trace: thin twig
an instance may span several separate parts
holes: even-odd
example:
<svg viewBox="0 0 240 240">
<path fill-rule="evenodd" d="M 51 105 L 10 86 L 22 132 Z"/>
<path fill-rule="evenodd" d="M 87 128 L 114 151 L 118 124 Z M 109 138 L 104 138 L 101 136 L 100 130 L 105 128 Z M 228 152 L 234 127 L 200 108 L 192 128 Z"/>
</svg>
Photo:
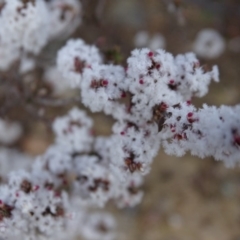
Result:
<svg viewBox="0 0 240 240">
<path fill-rule="evenodd" d="M 96 16 L 99 22 L 101 22 L 102 16 L 106 2 L 106 0 L 98 0 L 98 4 L 97 4 L 96 8 L 95 12 L 96 10 Z"/>
<path fill-rule="evenodd" d="M 51 129 L 52 123 L 53 120 L 44 116 L 43 116 L 40 114 L 39 113 L 34 106 L 26 104 L 23 105 L 23 106 L 26 112 L 36 119 L 37 120 L 44 122 L 47 126 L 48 127 Z"/>
<path fill-rule="evenodd" d="M 78 97 L 73 97 L 75 98 L 63 99 L 55 99 L 39 98 L 34 98 L 32 99 L 33 101 L 34 102 L 41 105 L 53 107 L 59 107 L 69 105 L 75 103 L 80 103 L 81 101 L 82 100 Z"/>
</svg>

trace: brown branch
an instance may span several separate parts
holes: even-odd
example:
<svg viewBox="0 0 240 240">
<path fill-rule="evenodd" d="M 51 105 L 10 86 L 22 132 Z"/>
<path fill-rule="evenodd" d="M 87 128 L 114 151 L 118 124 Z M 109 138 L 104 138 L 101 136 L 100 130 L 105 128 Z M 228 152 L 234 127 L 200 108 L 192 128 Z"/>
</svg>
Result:
<svg viewBox="0 0 240 240">
<path fill-rule="evenodd" d="M 104 9 L 106 2 L 106 0 L 98 0 L 98 4 L 97 4 L 95 12 L 96 13 L 96 17 L 100 23 L 101 21 Z"/>
<path fill-rule="evenodd" d="M 40 114 L 38 108 L 37 110 L 34 106 L 27 104 L 23 104 L 23 107 L 26 112 L 30 115 L 37 120 L 44 122 L 47 126 L 48 127 L 51 129 L 52 127 L 52 122 L 53 120 L 44 116 Z"/>
<path fill-rule="evenodd" d="M 44 98 L 40 98 L 36 97 L 38 98 L 33 98 L 32 101 L 40 105 L 42 105 L 52 107 L 58 107 L 65 106 L 75 103 L 80 103 L 81 101 L 82 100 L 78 97 L 71 98 L 67 99 L 58 99 Z"/>
</svg>

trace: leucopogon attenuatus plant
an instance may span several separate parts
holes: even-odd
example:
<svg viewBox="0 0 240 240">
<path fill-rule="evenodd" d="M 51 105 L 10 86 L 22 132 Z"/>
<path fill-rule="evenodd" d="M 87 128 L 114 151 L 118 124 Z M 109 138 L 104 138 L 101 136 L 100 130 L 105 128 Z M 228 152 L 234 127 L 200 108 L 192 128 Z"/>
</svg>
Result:
<svg viewBox="0 0 240 240">
<path fill-rule="evenodd" d="M 23 164 L 23 169 L 13 168 L 18 170 L 10 171 L 11 167 L 17 159 L 16 155 L 12 156 L 7 152 L 0 156 L 0 165 L 9 170 L 0 174 L 4 180 L 0 187 L 0 239 L 35 239 L 74 239 L 78 236 L 92 240 L 110 240 L 116 237 L 116 225 L 112 216 L 105 213 L 93 211 L 91 209 L 102 208 L 110 201 L 122 208 L 139 204 L 143 195 L 141 188 L 145 175 L 150 172 L 153 159 L 161 148 L 168 154 L 182 156 L 187 152 L 202 158 L 211 156 L 217 160 L 222 160 L 228 167 L 239 163 L 240 157 L 240 104 L 234 107 L 222 106 L 218 108 L 204 104 L 202 108 L 196 108 L 191 102 L 192 98 L 206 96 L 211 80 L 219 82 L 218 69 L 215 65 L 209 72 L 202 67 L 193 52 L 175 56 L 161 49 L 154 51 L 145 48 L 133 50 L 127 61 L 126 67 L 104 63 L 104 59 L 96 46 L 88 45 L 81 39 L 71 39 L 58 51 L 55 70 L 59 77 L 59 81 L 79 92 L 82 104 L 92 112 L 102 112 L 115 120 L 111 136 L 97 136 L 92 132 L 93 121 L 84 111 L 75 107 L 64 116 L 55 118 L 52 127 L 56 139 L 45 153 L 27 164 Z M 0 24 L 6 23 L 0 30 L 1 41 L 0 48 L 0 68 L 7 69 L 12 62 L 28 53 L 37 54 L 50 39 L 57 35 L 68 26 L 75 27 L 70 21 L 81 21 L 73 14 L 80 6 L 71 8 L 71 3 L 75 6 L 79 2 L 74 0 L 32 1 L 7 0 L 0 2 Z M 3 38 L 7 32 L 9 37 Z M 16 38 L 22 40 L 16 42 Z"/>
</svg>

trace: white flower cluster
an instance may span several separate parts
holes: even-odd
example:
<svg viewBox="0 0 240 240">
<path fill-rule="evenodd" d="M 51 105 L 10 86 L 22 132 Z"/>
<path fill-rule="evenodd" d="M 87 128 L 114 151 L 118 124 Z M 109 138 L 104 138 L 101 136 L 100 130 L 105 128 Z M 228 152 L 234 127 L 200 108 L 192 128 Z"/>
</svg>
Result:
<svg viewBox="0 0 240 240">
<path fill-rule="evenodd" d="M 162 142 L 167 152 L 181 155 L 188 151 L 200 157 L 213 156 L 217 159 L 226 161 L 227 165 L 237 162 L 239 158 L 239 149 L 238 108 L 224 107 L 218 109 L 205 105 L 201 110 L 192 109 L 191 101 L 192 97 L 201 97 L 207 94 L 210 80 L 219 81 L 218 69 L 215 65 L 210 72 L 200 66 L 199 61 L 193 53 L 182 54 L 175 57 L 162 50 L 152 51 L 148 49 L 133 50 L 127 61 L 128 64 L 125 71 L 119 66 L 101 64 L 100 60 L 96 63 L 83 66 L 78 74 L 79 84 L 75 87 L 80 89 L 83 104 L 93 111 L 102 111 L 113 116 L 117 121 L 113 128 L 113 135 L 109 138 L 114 147 L 106 151 L 109 155 L 104 157 L 110 159 L 112 164 L 120 169 L 126 169 L 133 174 L 137 171 L 145 173 Z M 59 52 L 58 59 L 64 58 L 62 52 L 72 52 L 79 40 L 72 40 Z M 119 100 L 129 94 L 129 105 L 122 104 Z M 75 56 L 69 54 L 64 56 L 71 63 L 73 68 Z M 189 120 L 186 116 L 197 111 L 196 121 Z M 84 53 L 90 47 L 81 41 L 81 48 Z M 73 81 L 72 76 L 64 70 L 64 74 L 68 76 L 68 81 Z M 85 62 L 85 53 L 82 60 L 80 53 L 77 58 L 81 62 Z M 96 59 L 100 56 L 95 48 Z M 216 136 L 220 136 L 218 141 L 213 141 Z M 200 131 L 201 138 L 195 134 Z M 59 65 L 59 71 L 63 66 Z M 121 176 L 127 175 L 121 172 Z M 214 142 L 215 147 L 211 146 Z M 92 60 L 95 57 L 91 55 Z"/>
<path fill-rule="evenodd" d="M 233 167 L 237 163 L 239 163 L 240 157 L 240 105 L 233 107 L 222 106 L 219 108 L 204 105 L 202 109 L 197 110 L 194 106 L 182 103 L 176 106 L 173 106 L 167 109 L 168 120 L 166 118 L 164 129 L 161 134 L 161 138 L 165 141 L 162 142 L 166 152 L 172 154 L 179 156 L 183 156 L 187 150 L 192 154 L 202 158 L 212 156 L 217 160 L 223 160 L 227 166 Z"/>
<path fill-rule="evenodd" d="M 139 48 L 146 47 L 147 47 L 152 50 L 156 50 L 162 48 L 164 49 L 166 45 L 166 41 L 163 35 L 159 33 L 155 33 L 154 35 L 150 37 L 149 33 L 146 31 L 138 31 L 134 37 L 134 43 L 135 47 Z"/>
<path fill-rule="evenodd" d="M 109 216 L 91 215 L 88 210 L 92 207 L 103 207 L 110 200 L 116 203 L 118 207 L 133 206 L 141 201 L 142 193 L 139 189 L 143 181 L 143 176 L 150 171 L 152 161 L 161 146 L 170 154 L 181 156 L 187 151 L 200 157 L 210 156 L 223 161 L 229 166 L 240 160 L 240 106 L 233 108 L 224 106 L 217 108 L 204 105 L 202 109 L 197 110 L 191 103 L 192 97 L 201 97 L 206 94 L 211 80 L 218 81 L 218 70 L 215 65 L 209 72 L 200 66 L 199 62 L 193 53 L 182 54 L 175 57 L 162 50 L 152 51 L 148 49 L 134 50 L 128 59 L 126 70 L 120 66 L 103 64 L 103 60 L 97 48 L 86 44 L 81 40 L 71 40 L 58 52 L 57 63 L 58 69 L 67 83 L 81 92 L 82 103 L 93 112 L 101 112 L 112 116 L 117 121 L 113 126 L 111 135 L 107 137 L 95 136 L 92 131 L 93 121 L 82 111 L 74 108 L 65 116 L 57 118 L 53 124 L 53 130 L 56 136 L 54 144 L 41 156 L 37 158 L 34 162 L 30 171 L 19 171 L 10 173 L 8 182 L 0 187 L 0 229 L 4 234 L 4 239 L 14 239 L 20 235 L 24 239 L 60 239 L 73 238 L 80 235 L 88 239 L 104 239 L 109 240 L 114 238 L 112 231 L 115 227 L 114 221 Z"/>
<path fill-rule="evenodd" d="M 62 75 L 68 83 L 70 86 L 74 87 L 78 86 L 82 77 L 83 70 L 86 68 L 91 68 L 91 65 L 96 63 L 101 63 L 101 57 L 98 50 L 95 46 L 88 46 L 80 39 L 76 40 L 69 40 L 66 45 L 65 47 L 64 47 L 58 52 L 57 63 L 58 68 Z"/>
<path fill-rule="evenodd" d="M 11 64 L 17 60 L 21 60 L 23 61 L 22 65 L 26 65 L 26 56 L 29 54 L 37 55 L 49 41 L 63 34 L 66 35 L 70 34 L 79 24 L 81 19 L 80 16 L 80 11 L 81 7 L 79 1 L 75 0 L 54 0 L 50 1 L 42 0 L 28 0 L 24 1 L 20 0 L 2 0 L 0 3 L 0 48 L 0 70 L 7 70 L 11 65 Z M 27 66 L 22 66 L 22 70 L 23 72 Z M 28 66 L 30 61 L 28 60 Z M 30 66 L 33 66 L 32 62 Z"/>
<path fill-rule="evenodd" d="M 70 90 L 70 88 L 69 84 L 63 77 L 60 73 L 56 66 L 51 66 L 47 68 L 46 67 L 44 74 L 44 81 L 49 84 L 52 88 L 53 92 L 53 95 L 56 96 L 62 95 L 69 90 Z"/>
<path fill-rule="evenodd" d="M 91 131 L 92 120 L 87 117 L 85 113 L 76 109 L 72 109 L 68 115 L 57 119 L 52 126 L 56 135 L 56 143 L 48 149 L 44 155 L 38 157 L 33 163 L 29 171 L 29 163 L 26 167 L 28 170 L 11 171 L 6 182 L 6 176 L 2 174 L 6 183 L 4 184 L 0 186 L 0 228 L 1 236 L 5 239 L 13 240 L 21 236 L 22 239 L 66 239 L 70 236 L 74 238 L 81 235 L 90 240 L 96 240 L 98 235 L 103 239 L 109 240 L 113 238 L 114 234 L 111 230 L 115 228 L 114 220 L 108 215 L 100 214 L 95 217 L 96 212 L 92 215 L 87 211 L 90 206 L 102 205 L 108 200 L 113 197 L 118 198 L 122 192 L 127 190 L 122 188 L 114 191 L 116 184 L 120 186 L 120 184 L 108 170 L 104 168 L 99 157 L 90 156 L 93 149 L 93 139 Z M 8 160 L 8 155 L 5 154 L 1 159 Z M 8 166 L 3 161 L 2 166 L 7 170 Z M 67 188 L 71 194 L 70 199 L 66 192 Z M 85 223 L 80 226 L 78 226 L 80 222 Z M 90 232 L 95 229 L 94 233 Z"/>
<path fill-rule="evenodd" d="M 18 151 L 13 149 L 1 147 L 0 150 L 0 182 L 4 182 L 7 181 L 7 175 L 12 171 L 14 171 L 18 169 L 30 169 L 32 162 L 33 159 L 29 156 Z"/>
<path fill-rule="evenodd" d="M 220 33 L 213 29 L 207 29 L 209 28 L 205 29 L 204 29 L 199 32 L 198 33 L 195 41 L 193 45 L 193 51 L 200 57 L 208 59 L 213 59 L 219 57 L 224 51 L 226 47 L 226 44 L 224 39 L 220 34 Z"/>
<path fill-rule="evenodd" d="M 21 136 L 23 131 L 21 126 L 19 123 L 15 122 L 10 122 L 0 118 L 0 143 L 7 145 L 9 145 L 17 141 Z"/>
<path fill-rule="evenodd" d="M 56 119 L 54 123 L 53 124 L 53 128 L 54 132 L 56 135 L 56 143 L 63 146 L 64 147 L 71 150 L 73 152 L 82 152 L 89 151 L 90 147 L 91 142 L 92 143 L 93 139 L 92 139 L 90 130 L 92 126 L 92 120 L 88 118 L 84 112 L 80 111 L 76 108 L 75 108 L 70 111 L 68 115 L 64 117 Z"/>
</svg>

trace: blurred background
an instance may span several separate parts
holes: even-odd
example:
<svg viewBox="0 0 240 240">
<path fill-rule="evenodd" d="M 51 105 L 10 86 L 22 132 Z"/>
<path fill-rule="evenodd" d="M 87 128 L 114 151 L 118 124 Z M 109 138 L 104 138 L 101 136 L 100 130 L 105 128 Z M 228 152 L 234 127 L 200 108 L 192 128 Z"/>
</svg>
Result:
<svg viewBox="0 0 240 240">
<path fill-rule="evenodd" d="M 240 103 L 240 0 L 234 0 L 111 0 L 83 0 L 83 17 L 82 24 L 72 36 L 83 38 L 87 43 L 96 44 L 103 52 L 108 61 L 125 65 L 125 61 L 135 47 L 163 48 L 175 55 L 191 51 L 196 51 L 202 65 L 209 66 L 218 65 L 220 72 L 220 83 L 211 85 L 208 95 L 201 99 L 192 100 L 198 107 L 207 102 L 210 105 L 234 105 Z M 142 203 L 134 208 L 121 210 L 109 205 L 110 211 L 117 217 L 119 226 L 119 239 L 128 240 L 240 240 L 240 169 L 238 165 L 233 169 L 226 168 L 223 163 L 215 161 L 211 158 L 201 159 L 187 155 L 181 158 L 177 158 L 166 155 L 161 151 L 155 159 L 151 173 L 146 178 L 143 188 L 145 193 Z M 53 136 L 48 124 L 42 119 L 22 110 L 14 108 L 3 116 L 22 123 L 24 134 L 12 147 L 16 147 L 20 150 L 32 156 L 43 153 L 53 140 Z M 97 134 L 107 135 L 111 133 L 112 120 L 100 114 L 94 114 L 95 130 Z M 44 63 L 53 61 L 57 49 L 64 44 L 64 40 L 52 43 L 42 52 L 40 58 Z M 53 108 L 47 107 L 43 109 L 51 118 L 65 113 L 69 107 Z"/>
</svg>

